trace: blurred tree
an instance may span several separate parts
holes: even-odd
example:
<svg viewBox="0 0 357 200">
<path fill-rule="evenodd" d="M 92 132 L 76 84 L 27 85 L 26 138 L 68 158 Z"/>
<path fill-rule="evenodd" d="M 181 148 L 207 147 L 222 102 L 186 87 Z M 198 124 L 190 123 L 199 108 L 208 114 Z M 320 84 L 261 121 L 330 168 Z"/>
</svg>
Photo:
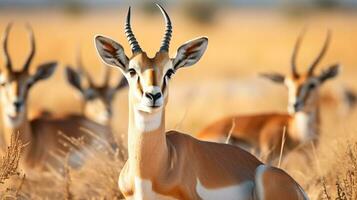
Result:
<svg viewBox="0 0 357 200">
<path fill-rule="evenodd" d="M 83 13 L 85 6 L 84 2 L 80 0 L 62 0 L 61 2 L 63 3 L 62 6 L 64 10 L 67 14 L 74 15 L 79 15 Z"/>
<path fill-rule="evenodd" d="M 314 3 L 317 8 L 324 8 L 322 9 L 330 8 L 334 8 L 339 6 L 340 5 L 338 0 L 314 0 Z"/>
<path fill-rule="evenodd" d="M 224 0 L 223 1 L 207 0 L 184 0 L 182 4 L 183 13 L 195 22 L 207 24 L 212 23 L 215 17 L 215 15 L 220 6 L 222 5 Z"/>
</svg>

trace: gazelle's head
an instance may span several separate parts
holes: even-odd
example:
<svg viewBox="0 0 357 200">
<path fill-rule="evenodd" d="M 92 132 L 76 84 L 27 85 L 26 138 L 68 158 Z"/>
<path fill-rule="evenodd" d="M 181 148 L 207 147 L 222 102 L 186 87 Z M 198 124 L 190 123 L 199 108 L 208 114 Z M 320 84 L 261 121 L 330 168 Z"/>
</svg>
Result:
<svg viewBox="0 0 357 200">
<path fill-rule="evenodd" d="M 58 63 L 54 62 L 46 63 L 38 66 L 37 71 L 33 74 L 30 73 L 29 70 L 30 65 L 35 53 L 35 44 L 33 32 L 29 25 L 26 26 L 29 32 L 30 41 L 31 45 L 31 49 L 28 57 L 25 62 L 24 66 L 19 70 L 14 70 L 9 54 L 8 49 L 8 38 L 9 32 L 12 26 L 11 24 L 8 24 L 5 31 L 2 44 L 4 53 L 5 66 L 1 68 L 0 75 L 0 85 L 1 101 L 2 107 L 6 122 L 11 125 L 16 126 L 26 117 L 26 103 L 29 90 L 37 81 L 41 80 L 46 79 L 52 75 Z"/>
<path fill-rule="evenodd" d="M 325 42 L 321 51 L 317 57 L 314 61 L 309 67 L 307 72 L 303 73 L 299 73 L 297 70 L 296 59 L 297 55 L 304 32 L 304 30 L 298 38 L 293 51 L 291 62 L 291 74 L 287 76 L 282 75 L 277 73 L 263 74 L 262 75 L 267 78 L 277 83 L 282 83 L 286 85 L 288 89 L 289 94 L 288 105 L 288 111 L 292 114 L 301 111 L 307 111 L 316 108 L 319 100 L 318 92 L 319 88 L 325 81 L 335 77 L 338 75 L 339 68 L 339 64 L 334 64 L 328 67 L 320 73 L 318 74 L 315 73 L 315 69 L 327 51 L 331 35 L 329 30 L 327 34 Z"/>
<path fill-rule="evenodd" d="M 119 80 L 118 84 L 111 86 L 110 83 L 110 68 L 108 67 L 105 68 L 104 81 L 102 84 L 95 84 L 89 73 L 85 70 L 78 58 L 78 71 L 70 67 L 66 67 L 66 74 L 67 80 L 75 89 L 79 91 L 84 101 L 83 114 L 90 119 L 96 122 L 101 124 L 106 125 L 110 122 L 112 115 L 112 103 L 118 91 L 126 87 L 128 83 L 124 77 Z M 82 78 L 86 79 L 88 83 L 86 86 L 82 83 Z"/>
<path fill-rule="evenodd" d="M 128 11 L 125 27 L 125 32 L 130 44 L 133 56 L 129 59 L 126 55 L 122 46 L 113 40 L 103 36 L 96 36 L 95 39 L 96 48 L 100 56 L 105 63 L 109 65 L 119 67 L 129 83 L 129 92 L 131 104 L 139 111 L 147 113 L 152 113 L 160 110 L 166 105 L 168 98 L 168 83 L 170 79 L 179 68 L 193 65 L 199 60 L 207 48 L 208 41 L 207 37 L 203 37 L 189 41 L 182 45 L 178 50 L 175 58 L 169 58 L 169 47 L 172 31 L 171 21 L 165 10 L 159 5 L 158 5 L 166 21 L 166 31 L 160 49 L 153 58 L 149 58 L 147 54 L 141 49 L 131 29 L 130 22 L 130 7 Z"/>
</svg>

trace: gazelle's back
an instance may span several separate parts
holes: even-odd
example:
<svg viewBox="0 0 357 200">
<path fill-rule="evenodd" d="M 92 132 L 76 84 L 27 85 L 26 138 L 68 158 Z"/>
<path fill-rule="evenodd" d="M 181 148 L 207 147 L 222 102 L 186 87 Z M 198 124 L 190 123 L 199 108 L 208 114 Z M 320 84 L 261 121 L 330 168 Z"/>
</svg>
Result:
<svg viewBox="0 0 357 200">
<path fill-rule="evenodd" d="M 278 113 L 268 113 L 264 114 L 249 115 L 235 116 L 231 116 L 223 118 L 212 123 L 202 130 L 197 136 L 198 138 L 210 141 L 226 141 L 231 133 L 230 139 L 232 142 L 236 142 L 254 146 L 259 142 L 263 132 L 271 131 L 273 135 L 274 134 L 283 132 L 283 127 L 287 127 L 289 123 L 291 118 L 288 114 Z"/>
<path fill-rule="evenodd" d="M 90 120 L 80 115 L 67 115 L 69 116 L 53 117 L 45 116 L 36 118 L 31 121 L 31 126 L 33 135 L 36 139 L 36 144 L 30 145 L 35 158 L 33 159 L 48 160 L 52 160 L 53 152 L 56 156 L 58 153 L 62 154 L 66 154 L 72 151 L 79 151 L 78 147 L 72 145 L 68 138 L 77 139 L 83 139 L 83 145 L 89 146 L 92 145 L 105 145 L 106 143 L 110 144 L 112 139 L 111 130 L 107 127 Z M 40 156 L 37 152 L 42 152 Z"/>
</svg>

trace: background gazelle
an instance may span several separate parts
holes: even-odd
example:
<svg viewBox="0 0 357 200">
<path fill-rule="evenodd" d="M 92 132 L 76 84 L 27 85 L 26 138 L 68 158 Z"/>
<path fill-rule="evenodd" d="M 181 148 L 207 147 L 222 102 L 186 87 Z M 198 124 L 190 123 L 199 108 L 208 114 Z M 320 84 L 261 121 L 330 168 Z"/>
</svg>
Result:
<svg viewBox="0 0 357 200">
<path fill-rule="evenodd" d="M 310 142 L 311 141 L 315 142 L 318 140 L 319 132 L 320 115 L 319 108 L 319 88 L 325 81 L 335 77 L 338 73 L 339 64 L 335 64 L 329 67 L 324 71 L 317 75 L 313 72 L 327 51 L 330 39 L 330 32 L 328 32 L 323 48 L 306 73 L 300 74 L 297 70 L 296 57 L 305 31 L 303 31 L 297 39 L 293 52 L 291 62 L 291 76 L 284 76 L 278 73 L 262 74 L 264 77 L 278 83 L 287 85 L 289 95 L 288 102 L 288 109 L 289 113 L 271 113 L 243 116 L 233 116 L 227 117 L 212 123 L 202 130 L 197 136 L 200 139 L 211 141 L 226 141 L 229 136 L 231 142 L 252 150 L 260 155 L 264 161 L 271 161 L 279 156 L 284 130 L 286 126 L 286 140 L 284 148 L 285 153 L 299 146 Z"/>
<path fill-rule="evenodd" d="M 89 73 L 84 67 L 81 60 L 81 58 L 78 54 L 77 61 L 77 71 L 72 67 L 66 67 L 66 76 L 67 80 L 80 94 L 83 100 L 82 114 L 87 117 L 87 118 L 105 126 L 110 126 L 111 119 L 113 114 L 113 110 L 112 106 L 115 96 L 119 91 L 127 86 L 127 81 L 123 76 L 116 85 L 112 86 L 110 84 L 111 75 L 110 68 L 106 67 L 103 67 L 105 70 L 102 84 L 96 84 Z M 87 82 L 87 85 L 84 85 L 83 80 L 84 78 Z"/>
<path fill-rule="evenodd" d="M 2 135 L 6 146 L 9 145 L 12 134 L 19 133 L 21 141 L 26 145 L 25 150 L 21 164 L 22 168 L 27 171 L 34 168 L 39 169 L 43 169 L 48 163 L 55 167 L 63 164 L 61 159 L 60 163 L 52 153 L 65 152 L 60 155 L 66 155 L 70 149 L 68 146 L 64 146 L 60 139 L 59 130 L 68 137 L 78 138 L 82 136 L 88 136 L 79 128 L 87 129 L 91 131 L 105 136 L 109 133 L 106 128 L 101 125 L 77 116 L 63 117 L 57 118 L 54 116 L 50 118 L 47 116 L 39 116 L 30 120 L 27 115 L 28 107 L 27 103 L 29 90 L 36 82 L 49 78 L 55 70 L 57 63 L 53 62 L 40 65 L 34 75 L 29 73 L 29 68 L 32 60 L 35 54 L 35 41 L 32 29 L 29 25 L 26 26 L 29 32 L 31 47 L 30 53 L 22 69 L 16 72 L 10 58 L 8 48 L 8 37 L 12 24 L 8 24 L 5 30 L 3 41 L 3 46 L 5 62 L 5 66 L 1 70 L 0 76 L 1 108 L 1 112 L 3 123 Z M 92 138 L 85 137 L 84 142 L 87 144 L 93 143 Z"/>
<path fill-rule="evenodd" d="M 129 104 L 128 149 L 129 157 L 119 177 L 119 186 L 126 199 L 243 199 L 307 199 L 301 188 L 293 179 L 280 169 L 265 166 L 253 156 L 240 148 L 225 144 L 213 143 L 200 141 L 188 135 L 173 131 L 165 133 L 165 107 L 168 101 L 168 81 L 178 69 L 194 65 L 201 57 L 207 48 L 208 40 L 205 36 L 187 42 L 178 49 L 176 57 L 172 59 L 169 56 L 169 46 L 171 38 L 172 28 L 170 18 L 163 8 L 158 5 L 166 21 L 166 29 L 163 41 L 160 49 L 153 58 L 149 58 L 139 45 L 131 29 L 130 22 L 130 7 L 128 12 L 125 27 L 125 32 L 133 53 L 130 60 L 126 55 L 122 46 L 113 40 L 104 36 L 95 36 L 96 47 L 100 56 L 106 64 L 119 68 L 127 79 L 129 84 Z M 269 183 L 274 179 L 274 184 Z"/>
</svg>

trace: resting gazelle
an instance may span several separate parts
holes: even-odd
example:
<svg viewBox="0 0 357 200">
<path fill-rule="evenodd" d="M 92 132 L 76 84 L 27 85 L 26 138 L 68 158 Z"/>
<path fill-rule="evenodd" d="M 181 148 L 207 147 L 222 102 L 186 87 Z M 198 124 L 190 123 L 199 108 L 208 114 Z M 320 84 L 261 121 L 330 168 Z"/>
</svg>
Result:
<svg viewBox="0 0 357 200">
<path fill-rule="evenodd" d="M 319 125 L 320 121 L 319 102 L 319 88 L 325 81 L 335 77 L 338 73 L 339 65 L 335 64 L 327 68 L 326 70 L 319 74 L 314 73 L 315 69 L 325 54 L 327 50 L 330 38 L 330 32 L 328 32 L 323 48 L 306 73 L 298 73 L 297 69 L 296 60 L 297 55 L 304 32 L 302 32 L 298 38 L 293 51 L 291 62 L 291 74 L 286 76 L 276 73 L 262 74 L 262 76 L 271 80 L 276 83 L 285 84 L 288 90 L 288 109 L 289 113 L 272 113 L 241 116 L 233 116 L 227 117 L 212 123 L 202 130 L 197 136 L 200 139 L 211 141 L 225 141 L 229 136 L 232 143 L 243 146 L 257 153 L 264 161 L 271 162 L 277 159 L 280 153 L 284 129 L 286 126 L 286 137 L 284 149 L 284 153 L 306 143 L 317 141 L 319 136 Z"/>
<path fill-rule="evenodd" d="M 66 154 L 59 154 L 64 157 L 70 150 L 68 146 L 64 146 L 62 142 L 63 138 L 59 133 L 60 130 L 67 137 L 79 138 L 84 136 L 84 144 L 93 144 L 92 138 L 86 137 L 88 134 L 80 129 L 82 127 L 95 133 L 107 137 L 106 129 L 102 126 L 98 124 L 80 117 L 74 116 L 68 117 L 42 116 L 38 116 L 30 120 L 28 116 L 28 96 L 31 88 L 40 81 L 49 78 L 55 70 L 57 63 L 51 62 L 40 65 L 34 74 L 30 74 L 30 68 L 31 62 L 35 54 L 35 41 L 32 29 L 28 24 L 26 27 L 28 29 L 31 47 L 29 55 L 25 62 L 24 66 L 20 70 L 13 67 L 8 50 L 8 37 L 12 24 L 8 24 L 5 30 L 2 45 L 4 53 L 5 63 L 0 72 L 1 113 L 3 124 L 1 133 L 5 144 L 2 148 L 9 145 L 13 134 L 19 133 L 20 140 L 26 145 L 19 167 L 27 172 L 34 169 L 41 170 L 46 169 L 47 165 L 55 168 L 59 168 L 63 166 L 63 160 L 58 160 L 58 157 L 52 155 L 60 152 Z"/>
<path fill-rule="evenodd" d="M 66 76 L 68 83 L 76 89 L 80 94 L 83 100 L 82 115 L 104 126 L 110 127 L 110 123 L 112 118 L 113 111 L 112 104 L 116 94 L 122 89 L 126 87 L 127 83 L 126 79 L 123 76 L 116 85 L 112 86 L 110 85 L 110 81 L 111 77 L 110 68 L 105 67 L 105 71 L 102 84 L 96 84 L 90 75 L 85 69 L 81 61 L 80 55 L 77 59 L 77 71 L 72 67 L 66 67 Z M 83 79 L 86 79 L 87 83 L 87 87 L 83 83 Z"/>
<path fill-rule="evenodd" d="M 151 58 L 142 50 L 133 33 L 130 24 L 130 7 L 125 24 L 125 32 L 133 54 L 130 58 L 125 55 L 123 47 L 118 43 L 107 37 L 99 35 L 95 37 L 95 43 L 98 53 L 105 63 L 119 69 L 128 80 L 129 88 L 128 159 L 120 174 L 119 181 L 119 187 L 126 199 L 178 199 L 182 200 L 205 199 L 238 199 L 243 200 L 254 199 L 265 200 L 272 199 L 277 200 L 282 199 L 287 200 L 308 199 L 299 185 L 288 175 L 282 170 L 272 167 L 265 166 L 252 155 L 238 147 L 230 145 L 200 141 L 188 135 L 173 131 L 165 132 L 165 107 L 168 101 L 168 82 L 179 69 L 193 65 L 201 58 L 207 48 L 208 40 L 205 36 L 187 42 L 178 48 L 175 58 L 169 58 L 169 46 L 171 38 L 172 28 L 170 18 L 164 9 L 158 5 L 166 21 L 166 31 L 159 51 Z"/>
</svg>

